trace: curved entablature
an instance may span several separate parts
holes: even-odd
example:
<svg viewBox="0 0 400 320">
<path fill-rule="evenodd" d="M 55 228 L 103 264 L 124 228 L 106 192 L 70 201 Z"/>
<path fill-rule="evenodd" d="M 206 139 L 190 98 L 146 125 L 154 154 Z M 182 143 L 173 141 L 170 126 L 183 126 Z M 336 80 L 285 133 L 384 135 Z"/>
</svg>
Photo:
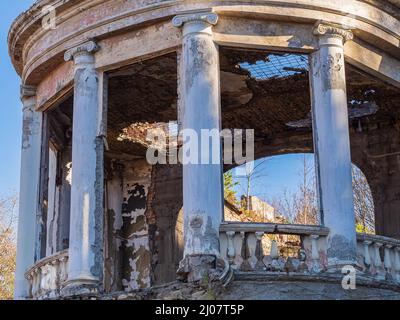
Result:
<svg viewBox="0 0 400 320">
<path fill-rule="evenodd" d="M 399 17 L 395 15 L 396 1 L 345 1 L 334 0 L 327 2 L 322 0 L 316 1 L 305 0 L 301 1 L 255 1 L 250 4 L 243 1 L 180 1 L 152 0 L 137 2 L 94 0 L 77 1 L 41 0 L 16 19 L 9 33 L 9 49 L 17 72 L 22 76 L 24 83 L 38 85 L 52 72 L 59 72 L 62 68 L 69 74 L 63 60 L 65 51 L 90 39 L 95 39 L 104 49 L 96 55 L 96 67 L 105 70 L 114 68 L 150 56 L 172 51 L 180 46 L 181 33 L 172 25 L 171 18 L 179 13 L 192 10 L 208 9 L 217 13 L 220 21 L 214 28 L 214 39 L 218 44 L 232 46 L 310 52 L 317 48 L 317 38 L 313 34 L 313 28 L 316 21 L 321 20 L 350 27 L 354 34 L 354 41 L 347 41 L 345 51 L 348 62 L 364 69 L 368 72 L 394 84 L 400 84 L 399 61 L 395 58 L 400 57 L 400 24 Z M 42 9 L 51 4 L 56 12 L 56 28 L 47 30 L 42 27 L 42 20 L 50 13 Z"/>
</svg>

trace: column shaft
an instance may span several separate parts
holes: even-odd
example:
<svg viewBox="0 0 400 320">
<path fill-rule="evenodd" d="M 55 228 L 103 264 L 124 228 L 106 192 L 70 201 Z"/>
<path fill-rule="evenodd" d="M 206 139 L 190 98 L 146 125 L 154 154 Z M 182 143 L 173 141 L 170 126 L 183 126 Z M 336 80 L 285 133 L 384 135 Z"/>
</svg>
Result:
<svg viewBox="0 0 400 320">
<path fill-rule="evenodd" d="M 21 170 L 20 185 L 19 208 L 18 239 L 17 250 L 17 264 L 15 278 L 15 291 L 14 295 L 15 299 L 23 299 L 29 296 L 29 288 L 27 280 L 25 278 L 25 273 L 35 262 L 35 236 L 37 220 L 36 221 L 39 197 L 39 187 L 41 151 L 41 147 L 42 113 L 35 111 L 36 100 L 34 87 L 22 86 L 21 91 L 23 106 L 23 128 L 21 158 Z"/>
<path fill-rule="evenodd" d="M 90 42 L 66 53 L 65 60 L 75 59 L 75 67 L 74 109 L 73 122 L 72 157 L 71 215 L 70 220 L 70 237 L 68 283 L 67 288 L 76 287 L 83 290 L 98 286 L 102 273 L 102 257 L 103 243 L 102 238 L 103 218 L 103 139 L 98 136 L 98 123 L 101 116 L 99 105 L 99 81 L 98 74 L 94 67 L 94 53 L 97 49 L 96 43 Z M 75 290 L 72 294 L 80 292 Z"/>
<path fill-rule="evenodd" d="M 182 78 L 180 82 L 180 97 L 183 104 L 181 117 L 182 121 L 182 129 L 195 132 L 199 140 L 197 141 L 199 153 L 197 158 L 198 163 L 183 164 L 183 192 L 184 214 L 184 255 L 186 259 L 201 259 L 194 264 L 206 264 L 210 262 L 215 263 L 215 258 L 219 256 L 219 230 L 223 212 L 223 198 L 221 148 L 219 136 L 221 128 L 220 86 L 219 55 L 218 49 L 212 38 L 212 25 L 217 23 L 217 15 L 213 13 L 195 13 L 176 17 L 173 24 L 178 27 L 183 26 L 183 44 L 180 69 Z M 218 139 L 215 144 L 203 145 L 199 141 L 202 136 L 202 129 L 213 130 L 218 133 Z M 208 155 L 201 154 L 208 150 Z"/>
<path fill-rule="evenodd" d="M 356 263 L 356 239 L 352 179 L 348 116 L 344 56 L 344 41 L 352 38 L 351 31 L 344 30 L 330 25 L 318 24 L 314 33 L 320 37 L 319 50 L 312 54 L 310 74 L 311 78 L 315 151 L 316 155 L 318 185 L 320 200 L 321 219 L 324 225 L 330 229 L 327 252 L 329 266 L 337 266 Z"/>
</svg>

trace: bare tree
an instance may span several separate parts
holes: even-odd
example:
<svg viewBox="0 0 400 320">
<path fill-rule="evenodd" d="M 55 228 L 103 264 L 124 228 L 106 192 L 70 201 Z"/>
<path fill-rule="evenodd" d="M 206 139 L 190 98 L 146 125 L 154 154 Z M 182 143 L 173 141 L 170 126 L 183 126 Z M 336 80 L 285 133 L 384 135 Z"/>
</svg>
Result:
<svg viewBox="0 0 400 320">
<path fill-rule="evenodd" d="M 317 201 L 316 186 L 314 166 L 310 160 L 304 154 L 302 168 L 298 173 L 301 179 L 295 191 L 290 191 L 286 188 L 280 197 L 276 198 L 271 201 L 272 206 L 282 215 L 283 215 L 289 219 L 290 223 L 295 224 L 314 225 L 319 224 Z"/>
<path fill-rule="evenodd" d="M 299 191 L 297 197 L 296 213 L 295 224 L 310 224 L 315 225 L 319 223 L 317 203 L 316 185 L 315 174 L 315 169 L 311 162 L 307 157 L 307 155 L 303 155 L 303 167 L 299 174 L 302 178 L 302 182 L 299 186 Z"/>
<path fill-rule="evenodd" d="M 296 202 L 297 202 L 296 198 L 296 194 L 290 191 L 286 188 L 285 188 L 282 193 L 279 197 L 275 197 L 269 201 L 271 205 L 275 209 L 278 214 L 283 216 L 287 218 L 290 224 L 294 224 L 296 217 Z"/>
<path fill-rule="evenodd" d="M 360 169 L 353 165 L 352 171 L 353 175 L 354 206 L 355 213 L 356 219 L 356 223 L 357 231 L 361 233 L 375 233 L 375 227 L 374 204 L 373 197 L 369 186 L 367 180 L 365 176 Z"/>
<path fill-rule="evenodd" d="M 242 188 L 242 190 L 245 189 L 244 192 L 245 196 L 245 210 L 250 211 L 250 200 L 251 192 L 252 188 L 257 180 L 263 177 L 266 177 L 265 168 L 265 164 L 268 160 L 269 159 L 265 158 L 254 162 L 254 166 L 250 165 L 246 165 L 245 170 L 245 176 L 239 177 L 236 178 L 240 179 L 244 179 L 245 181 L 245 188 L 243 188 L 243 184 L 239 184 Z"/>
<path fill-rule="evenodd" d="M 16 195 L 0 200 L 0 300 L 12 299 L 14 287 L 14 277 L 16 262 L 16 219 L 17 197 Z"/>
</svg>

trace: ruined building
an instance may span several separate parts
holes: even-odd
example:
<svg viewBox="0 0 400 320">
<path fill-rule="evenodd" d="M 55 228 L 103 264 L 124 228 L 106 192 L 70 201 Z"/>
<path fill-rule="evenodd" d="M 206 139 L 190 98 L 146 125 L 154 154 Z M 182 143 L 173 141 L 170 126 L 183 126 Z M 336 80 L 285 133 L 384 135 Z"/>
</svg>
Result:
<svg viewBox="0 0 400 320">
<path fill-rule="evenodd" d="M 13 22 L 8 39 L 11 59 L 22 80 L 23 132 L 19 230 L 15 297 L 21 299 L 96 298 L 100 299 L 171 298 L 192 299 L 209 297 L 220 299 L 397 297 L 400 286 L 400 5 L 397 0 L 257 0 L 251 1 L 187 0 L 40 0 Z M 320 225 L 314 226 L 242 222 L 224 222 L 222 175 L 224 168 L 220 165 L 149 164 L 146 158 L 148 128 L 159 127 L 170 137 L 169 122 L 177 123 L 178 129 L 255 129 L 255 158 L 291 153 L 316 153 Z M 356 234 L 352 193 L 351 166 L 352 161 L 365 173 L 373 193 L 377 235 Z M 287 236 L 298 238 L 298 250 L 284 251 L 274 240 L 268 251 L 261 244 L 264 237 Z M 357 290 L 342 290 L 342 266 L 353 267 L 357 274 Z"/>
</svg>

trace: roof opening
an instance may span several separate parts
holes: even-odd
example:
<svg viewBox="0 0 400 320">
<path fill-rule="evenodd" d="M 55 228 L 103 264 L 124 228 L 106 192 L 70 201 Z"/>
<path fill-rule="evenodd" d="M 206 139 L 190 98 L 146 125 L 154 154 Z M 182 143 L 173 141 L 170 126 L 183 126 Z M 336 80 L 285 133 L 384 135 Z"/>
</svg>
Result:
<svg viewBox="0 0 400 320">
<path fill-rule="evenodd" d="M 239 63 L 239 67 L 250 72 L 251 77 L 259 81 L 267 80 L 277 78 L 284 78 L 299 74 L 307 73 L 309 69 L 308 60 L 308 55 L 298 54 L 270 54 L 266 56 L 265 60 L 259 60 L 254 64 L 250 64 L 247 62 Z"/>
</svg>

